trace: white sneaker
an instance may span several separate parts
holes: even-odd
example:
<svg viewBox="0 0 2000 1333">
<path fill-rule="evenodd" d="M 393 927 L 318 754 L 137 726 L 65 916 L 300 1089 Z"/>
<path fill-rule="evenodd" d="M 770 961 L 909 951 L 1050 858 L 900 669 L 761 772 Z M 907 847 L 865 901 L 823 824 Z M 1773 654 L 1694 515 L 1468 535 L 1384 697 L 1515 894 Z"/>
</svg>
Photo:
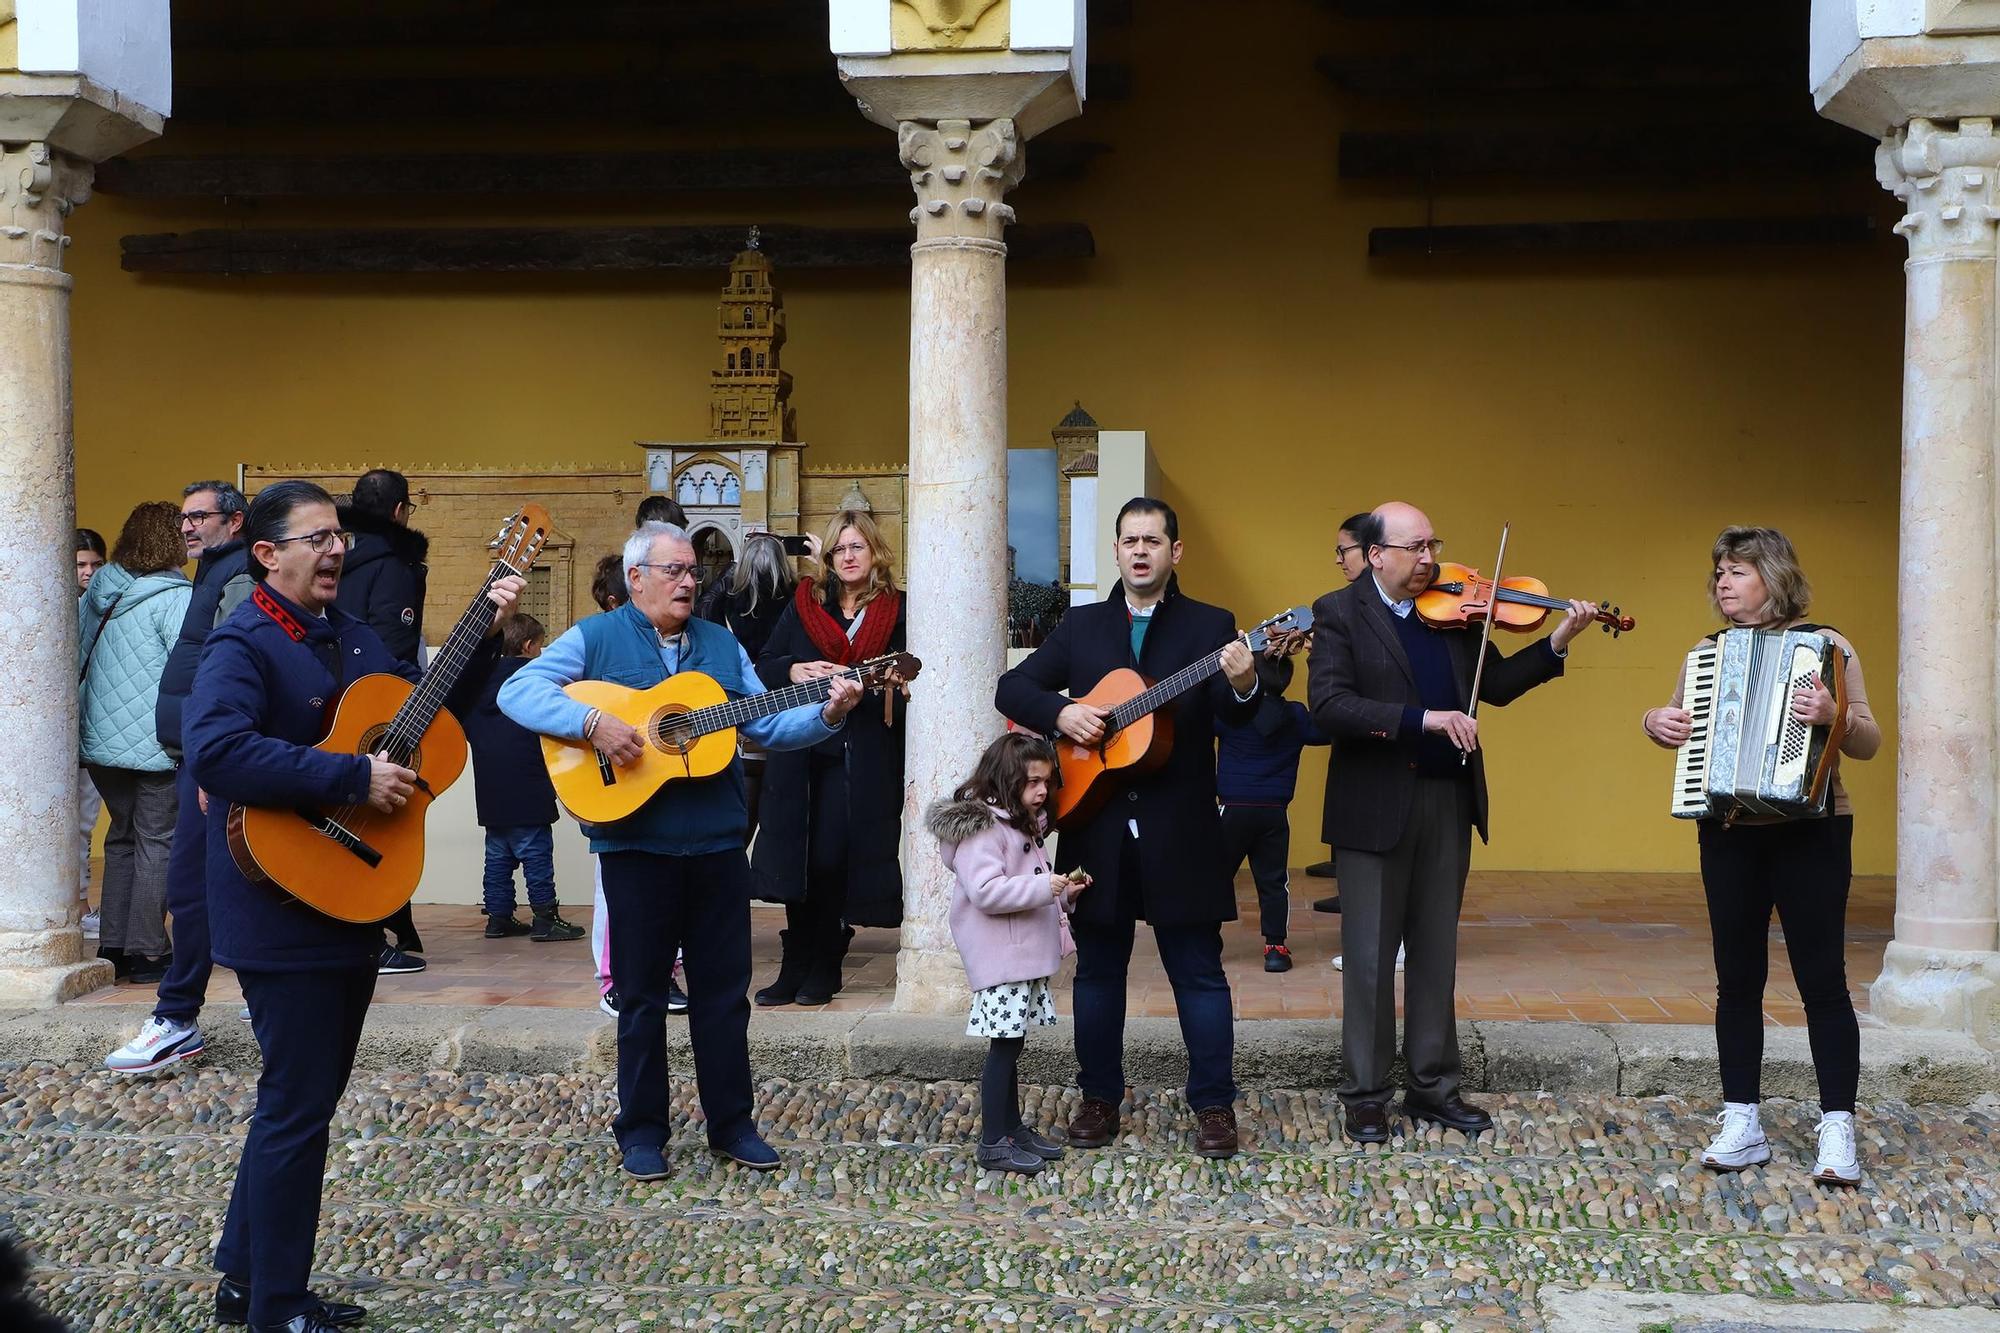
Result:
<svg viewBox="0 0 2000 1333">
<path fill-rule="evenodd" d="M 250 1008 L 246 1005 L 241 1007 L 238 1016 L 239 1020 L 245 1022 L 250 1022 L 252 1019 Z"/>
<path fill-rule="evenodd" d="M 81 925 L 82 935 L 86 938 L 96 938 L 100 937 L 101 921 L 101 914 L 97 911 L 86 911 L 81 918 Z"/>
<path fill-rule="evenodd" d="M 1736 1171 L 1769 1162 L 1771 1155 L 1770 1147 L 1761 1126 L 1758 1104 L 1726 1103 L 1724 1110 L 1717 1118 L 1720 1130 L 1703 1151 L 1700 1159 L 1703 1166 L 1722 1171 Z"/>
<path fill-rule="evenodd" d="M 145 1073 L 200 1054 L 205 1048 L 204 1038 L 196 1025 L 175 1023 L 155 1017 L 149 1017 L 135 1038 L 109 1055 L 104 1063 L 110 1071 L 124 1073 Z"/>
<path fill-rule="evenodd" d="M 1858 1186 L 1861 1176 L 1858 1161 L 1852 1112 L 1824 1113 L 1817 1129 L 1818 1143 L 1817 1160 L 1812 1174 L 1815 1180 L 1823 1183 L 1846 1186 Z"/>
<path fill-rule="evenodd" d="M 1406 964 L 1406 946 L 1399 945 L 1395 961 L 1395 971 L 1404 971 Z M 1332 965 L 1337 970 L 1344 970 L 1344 954 L 1333 956 Z"/>
</svg>

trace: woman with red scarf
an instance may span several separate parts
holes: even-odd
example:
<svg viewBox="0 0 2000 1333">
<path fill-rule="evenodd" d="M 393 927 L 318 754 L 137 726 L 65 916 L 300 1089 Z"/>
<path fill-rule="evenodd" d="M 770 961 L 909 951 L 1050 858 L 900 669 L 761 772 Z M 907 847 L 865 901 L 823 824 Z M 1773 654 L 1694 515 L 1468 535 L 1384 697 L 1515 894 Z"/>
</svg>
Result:
<svg viewBox="0 0 2000 1333">
<path fill-rule="evenodd" d="M 904 889 L 899 860 L 904 769 L 904 697 L 894 689 L 866 696 L 837 735 L 811 749 L 769 755 L 752 863 L 760 899 L 786 904 L 787 928 L 781 933 L 782 963 L 776 980 L 754 996 L 759 1006 L 827 1004 L 841 988 L 841 966 L 855 926 L 900 927 Z M 775 689 L 825 675 L 906 647 L 905 599 L 892 581 L 891 554 L 870 515 L 850 510 L 834 516 L 824 542 L 824 574 L 798 583 L 756 666 L 767 687 Z"/>
</svg>

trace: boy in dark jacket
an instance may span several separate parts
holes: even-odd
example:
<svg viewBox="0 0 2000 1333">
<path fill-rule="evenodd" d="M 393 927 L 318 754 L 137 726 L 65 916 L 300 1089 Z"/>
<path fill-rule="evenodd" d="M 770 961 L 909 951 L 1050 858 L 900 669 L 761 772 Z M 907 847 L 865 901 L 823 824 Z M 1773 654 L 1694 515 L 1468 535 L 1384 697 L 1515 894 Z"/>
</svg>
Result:
<svg viewBox="0 0 2000 1333">
<path fill-rule="evenodd" d="M 1217 788 L 1228 864 L 1233 878 L 1247 854 L 1258 893 L 1266 972 L 1285 972 L 1293 966 L 1287 939 L 1290 833 L 1287 809 L 1294 795 L 1303 746 L 1330 744 L 1330 738 L 1316 726 L 1304 704 L 1281 697 L 1293 674 L 1291 656 L 1304 644 L 1305 634 L 1274 640 L 1269 653 L 1257 662 L 1262 700 L 1249 723 L 1234 723 L 1219 719 Z"/>
<path fill-rule="evenodd" d="M 485 833 L 484 884 L 485 937 L 495 939 L 527 934 L 537 942 L 579 940 L 586 932 L 560 917 L 554 878 L 553 826 L 557 817 L 556 796 L 544 765 L 538 738 L 501 712 L 496 701 L 502 684 L 538 653 L 547 634 L 537 619 L 521 612 L 502 626 L 502 654 L 478 703 L 463 720 L 473 759 L 477 817 Z M 532 927 L 517 920 L 514 873 L 517 865 L 525 877 L 533 921 Z"/>
</svg>

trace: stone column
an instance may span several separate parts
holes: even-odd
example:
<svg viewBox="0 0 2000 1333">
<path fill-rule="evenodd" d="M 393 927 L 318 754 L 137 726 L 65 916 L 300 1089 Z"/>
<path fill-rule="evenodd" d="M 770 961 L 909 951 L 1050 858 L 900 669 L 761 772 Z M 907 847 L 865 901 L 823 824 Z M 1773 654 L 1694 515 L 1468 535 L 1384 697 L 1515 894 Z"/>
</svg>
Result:
<svg viewBox="0 0 2000 1333">
<path fill-rule="evenodd" d="M 9 739 L 8 777 L 0 785 L 0 827 L 6 830 L 10 861 L 0 887 L 0 1005 L 48 1005 L 111 982 L 110 963 L 85 957 L 75 903 L 79 873 L 75 813 L 77 785 L 76 603 L 72 556 L 74 505 L 68 305 L 72 279 L 61 267 L 67 215 L 87 197 L 93 167 L 42 142 L 0 145 L 0 493 L 8 497 L 8 521 L 0 527 L 0 567 L 9 571 L 9 593 L 0 599 L 0 637 L 8 646 L 7 668 L 0 675 L 0 733 Z"/>
<path fill-rule="evenodd" d="M 1895 934 L 1870 997 L 1874 1013 L 1890 1023 L 1966 1029 L 1990 1045 L 2000 1036 L 2000 822 L 2000 582 L 1994 567 L 2000 494 L 2000 290 L 1996 290 L 1996 241 L 2000 241 L 2000 141 L 1987 117 L 1940 122 L 1919 118 L 1889 135 L 1877 151 L 1878 177 L 1909 209 L 1895 229 L 1908 240 L 1900 533 L 1898 705 L 1898 871 Z"/>
<path fill-rule="evenodd" d="M 906 550 L 910 650 L 925 663 L 916 703 L 909 711 L 904 818 L 905 919 L 898 961 L 897 1010 L 935 1012 L 965 1008 L 969 991 L 946 921 L 953 883 L 923 825 L 924 807 L 963 778 L 979 748 L 1005 726 L 992 706 L 993 684 L 1005 666 L 1006 575 L 1007 373 L 1004 228 L 1014 216 L 1002 196 L 1021 178 L 1023 155 L 1013 120 L 901 122 L 898 144 L 919 202 L 910 214 L 918 229 L 912 252 L 908 506 Z"/>
</svg>

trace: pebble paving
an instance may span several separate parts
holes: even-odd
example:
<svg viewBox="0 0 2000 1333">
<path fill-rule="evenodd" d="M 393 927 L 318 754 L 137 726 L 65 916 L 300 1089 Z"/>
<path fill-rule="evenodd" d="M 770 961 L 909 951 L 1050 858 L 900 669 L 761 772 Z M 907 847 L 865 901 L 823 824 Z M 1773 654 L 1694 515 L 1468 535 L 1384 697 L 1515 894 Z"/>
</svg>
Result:
<svg viewBox="0 0 2000 1333">
<path fill-rule="evenodd" d="M 356 1079 L 333 1125 L 315 1281 L 372 1309 L 369 1329 L 539 1331 L 957 1329 L 1368 1330 L 1539 1329 L 1538 1292 L 1550 1286 L 1739 1294 L 1787 1302 L 1860 1301 L 1920 1307 L 2000 1307 L 2000 1127 L 1988 1109 L 1876 1105 L 1859 1122 L 1867 1179 L 1859 1190 L 1826 1190 L 1810 1182 L 1813 1108 L 1767 1103 L 1774 1163 L 1735 1175 L 1709 1174 L 1688 1160 L 1712 1130 L 1705 1109 L 1674 1099 L 1520 1095 L 1486 1099 L 1499 1127 L 1476 1143 L 1433 1127 L 1366 1150 L 1345 1143 L 1333 1094 L 1254 1090 L 1239 1105 L 1247 1150 L 1223 1163 L 1190 1154 L 1191 1118 L 1179 1094 L 1137 1090 L 1113 1147 L 1070 1156 L 1036 1178 L 987 1175 L 972 1164 L 976 1089 L 957 1083 L 766 1081 L 759 1114 L 785 1165 L 762 1176 L 709 1154 L 691 1084 L 678 1083 L 669 1179 L 641 1184 L 618 1172 L 607 1129 L 616 1098 L 606 1076 L 382 1073 Z M 80 1329 L 207 1330 L 214 1274 L 208 1266 L 255 1086 L 242 1072 L 185 1069 L 146 1081 L 38 1064 L 0 1066 L 0 1225 L 20 1232 L 36 1255 L 43 1299 Z M 1026 1088 L 1023 1111 L 1033 1123 L 1058 1125 L 1074 1106 L 1071 1089 Z"/>
</svg>

